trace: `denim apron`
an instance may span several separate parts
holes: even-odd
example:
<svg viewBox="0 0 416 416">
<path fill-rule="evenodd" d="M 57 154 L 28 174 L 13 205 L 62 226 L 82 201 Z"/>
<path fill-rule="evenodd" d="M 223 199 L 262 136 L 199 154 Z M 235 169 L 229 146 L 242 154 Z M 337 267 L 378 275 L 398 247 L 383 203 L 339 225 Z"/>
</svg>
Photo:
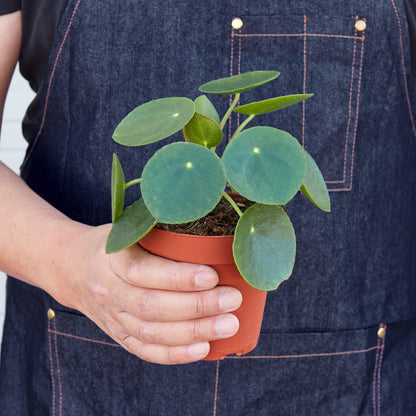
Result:
<svg viewBox="0 0 416 416">
<path fill-rule="evenodd" d="M 118 122 L 137 105 L 163 96 L 198 96 L 197 87 L 208 80 L 257 69 L 277 69 L 282 73 L 277 81 L 242 95 L 242 103 L 283 94 L 314 92 L 312 99 L 277 113 L 257 117 L 252 124 L 268 124 L 291 132 L 311 154 L 322 169 L 331 197 L 332 213 L 322 213 L 300 193 L 286 206 L 297 233 L 297 256 L 293 276 L 268 295 L 259 346 L 245 357 L 230 356 L 221 361 L 165 366 L 145 362 L 125 351 L 82 314 L 62 306 L 41 290 L 9 277 L 0 382 L 0 415 L 69 415 L 203 415 L 216 416 L 253 415 L 416 415 L 416 244 L 416 162 L 415 93 L 411 76 L 406 17 L 402 0 L 293 0 L 119 1 L 69 0 L 56 35 L 40 95 L 38 126 L 30 140 L 21 175 L 31 188 L 72 219 L 96 226 L 110 221 L 110 185 L 112 152 L 117 152 L 129 180 L 138 177 L 145 162 L 162 143 L 142 148 L 123 148 L 112 141 L 111 135 Z M 227 138 L 242 120 L 235 114 L 225 128 Z M 213 100 L 223 114 L 229 102 L 228 97 L 214 96 Z M 241 29 L 231 27 L 236 16 L 244 22 Z M 48 308 L 55 310 L 55 319 L 47 320 Z M 127 204 L 136 197 L 129 190 Z"/>
</svg>

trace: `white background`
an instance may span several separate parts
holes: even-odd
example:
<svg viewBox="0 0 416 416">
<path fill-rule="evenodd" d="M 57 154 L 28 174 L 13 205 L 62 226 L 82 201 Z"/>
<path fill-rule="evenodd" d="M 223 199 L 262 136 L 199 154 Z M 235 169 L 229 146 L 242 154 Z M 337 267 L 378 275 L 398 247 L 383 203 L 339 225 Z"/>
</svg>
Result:
<svg viewBox="0 0 416 416">
<path fill-rule="evenodd" d="M 27 143 L 23 138 L 21 131 L 21 122 L 28 105 L 35 95 L 30 88 L 28 83 L 20 74 L 16 69 L 7 97 L 3 118 L 0 140 L 0 160 L 7 165 L 18 174 L 20 165 L 23 159 Z M 6 279 L 4 274 L 0 272 L 0 340 L 2 335 L 5 305 L 5 285 Z M 3 194 L 2 198 L 6 197 Z"/>
</svg>

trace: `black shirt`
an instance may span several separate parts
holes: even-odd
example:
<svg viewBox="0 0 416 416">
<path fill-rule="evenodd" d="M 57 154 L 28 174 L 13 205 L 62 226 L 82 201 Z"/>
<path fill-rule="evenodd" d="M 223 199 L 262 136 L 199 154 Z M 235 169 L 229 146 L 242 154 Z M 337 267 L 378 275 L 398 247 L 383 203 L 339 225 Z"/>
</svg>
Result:
<svg viewBox="0 0 416 416">
<path fill-rule="evenodd" d="M 0 15 L 11 13 L 22 9 L 23 28 L 21 54 L 20 52 L 20 70 L 22 74 L 29 82 L 32 89 L 37 92 L 41 85 L 50 50 L 55 34 L 55 32 L 68 0 L 0 0 Z M 410 36 L 411 57 L 413 77 L 416 81 L 416 0 L 404 0 L 408 21 Z M 38 98 L 35 98 L 28 110 L 24 123 L 24 135 L 28 140 L 31 134 L 30 129 L 35 125 L 38 105 Z"/>
</svg>

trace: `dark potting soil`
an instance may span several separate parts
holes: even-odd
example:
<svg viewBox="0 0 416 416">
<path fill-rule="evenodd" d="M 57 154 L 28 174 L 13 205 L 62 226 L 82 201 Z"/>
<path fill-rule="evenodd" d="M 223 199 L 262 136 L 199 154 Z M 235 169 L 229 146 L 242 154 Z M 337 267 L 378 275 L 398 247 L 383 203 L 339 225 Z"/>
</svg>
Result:
<svg viewBox="0 0 416 416">
<path fill-rule="evenodd" d="M 239 216 L 235 210 L 225 198 L 222 198 L 214 210 L 202 218 L 192 222 L 183 224 L 168 224 L 158 223 L 155 227 L 164 230 L 184 234 L 199 235 L 214 236 L 233 235 Z M 242 197 L 237 198 L 233 198 L 242 212 L 255 203 Z"/>
</svg>

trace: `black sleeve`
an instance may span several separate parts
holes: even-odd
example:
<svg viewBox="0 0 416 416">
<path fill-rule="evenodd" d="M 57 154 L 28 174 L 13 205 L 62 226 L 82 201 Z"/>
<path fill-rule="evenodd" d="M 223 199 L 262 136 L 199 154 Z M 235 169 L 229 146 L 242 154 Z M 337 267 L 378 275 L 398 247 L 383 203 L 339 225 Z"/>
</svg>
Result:
<svg viewBox="0 0 416 416">
<path fill-rule="evenodd" d="M 19 10 L 21 10 L 21 0 L 0 0 L 0 15 L 3 15 L 15 12 Z"/>
</svg>

